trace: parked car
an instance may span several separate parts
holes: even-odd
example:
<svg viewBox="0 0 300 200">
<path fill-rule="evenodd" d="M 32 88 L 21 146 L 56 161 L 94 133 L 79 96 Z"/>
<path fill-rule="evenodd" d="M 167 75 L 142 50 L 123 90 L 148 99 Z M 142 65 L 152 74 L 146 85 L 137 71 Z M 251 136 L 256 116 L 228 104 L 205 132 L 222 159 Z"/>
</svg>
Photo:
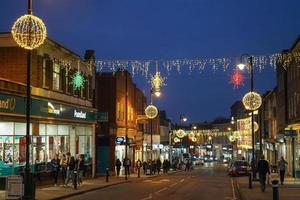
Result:
<svg viewBox="0 0 300 200">
<path fill-rule="evenodd" d="M 238 160 L 231 162 L 231 163 L 228 170 L 228 174 L 232 176 L 247 175 L 249 175 L 251 171 L 251 170 L 250 166 L 248 162 L 244 160 Z"/>
</svg>

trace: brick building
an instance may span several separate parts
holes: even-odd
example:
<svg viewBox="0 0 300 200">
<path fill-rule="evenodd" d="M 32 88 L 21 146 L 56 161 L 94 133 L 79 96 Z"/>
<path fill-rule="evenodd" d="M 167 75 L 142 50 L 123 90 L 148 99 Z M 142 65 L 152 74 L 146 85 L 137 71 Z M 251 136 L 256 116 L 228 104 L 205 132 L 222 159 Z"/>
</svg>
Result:
<svg viewBox="0 0 300 200">
<path fill-rule="evenodd" d="M 94 138 L 96 119 L 96 111 L 93 107 L 94 75 L 93 66 L 89 64 L 93 59 L 93 51 L 88 51 L 86 55 L 86 60 L 81 59 L 80 56 L 51 39 L 47 38 L 44 44 L 37 49 L 32 51 L 31 76 L 31 91 L 32 95 L 31 102 L 31 145 L 30 160 L 31 164 L 41 166 L 44 170 L 49 162 L 57 154 L 64 154 L 69 151 L 72 155 L 83 154 L 85 157 L 85 163 L 89 173 L 95 175 L 95 165 Z M 26 69 L 28 65 L 27 60 L 27 52 L 23 49 L 17 46 L 10 33 L 0 33 L 0 114 L 1 118 L 0 123 L 0 139 L 1 175 L 7 175 L 19 172 L 24 165 L 25 159 L 25 145 L 26 125 L 25 121 Z M 77 90 L 71 84 L 73 74 L 79 70 L 85 78 L 84 86 Z"/>
</svg>

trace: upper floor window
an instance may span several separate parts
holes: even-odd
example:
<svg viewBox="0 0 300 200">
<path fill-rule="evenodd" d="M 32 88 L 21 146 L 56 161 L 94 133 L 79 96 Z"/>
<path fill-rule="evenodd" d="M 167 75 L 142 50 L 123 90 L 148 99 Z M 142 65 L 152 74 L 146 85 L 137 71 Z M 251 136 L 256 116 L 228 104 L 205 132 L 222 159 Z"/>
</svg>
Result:
<svg viewBox="0 0 300 200">
<path fill-rule="evenodd" d="M 46 70 L 46 60 L 47 59 L 43 58 L 42 63 L 42 71 L 43 75 L 42 84 L 43 87 L 47 87 L 46 79 L 47 81 L 46 76 L 47 78 Z"/>
<path fill-rule="evenodd" d="M 55 63 L 53 67 L 53 90 L 57 90 L 58 91 L 62 90 L 62 87 L 60 73 L 60 67 L 59 65 Z"/>
</svg>

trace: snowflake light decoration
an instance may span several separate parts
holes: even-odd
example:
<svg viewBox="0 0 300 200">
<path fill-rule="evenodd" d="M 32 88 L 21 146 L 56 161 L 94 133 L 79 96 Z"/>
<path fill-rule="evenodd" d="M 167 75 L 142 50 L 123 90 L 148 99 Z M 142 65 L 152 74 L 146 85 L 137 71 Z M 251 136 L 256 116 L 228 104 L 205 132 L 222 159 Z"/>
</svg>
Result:
<svg viewBox="0 0 300 200">
<path fill-rule="evenodd" d="M 166 78 L 162 77 L 160 73 L 161 72 L 156 72 L 156 74 L 155 75 L 151 77 L 151 82 L 152 88 L 157 89 L 159 90 L 161 86 L 167 85 L 165 83 Z"/>
<path fill-rule="evenodd" d="M 231 75 L 230 79 L 230 83 L 232 84 L 234 89 L 236 89 L 243 85 L 244 79 L 244 77 L 242 73 L 237 70 L 235 70 Z"/>
<path fill-rule="evenodd" d="M 72 80 L 71 83 L 73 86 L 74 90 L 79 90 L 83 87 L 85 82 L 86 82 L 85 78 L 83 76 L 80 71 L 78 71 L 72 76 Z"/>
</svg>

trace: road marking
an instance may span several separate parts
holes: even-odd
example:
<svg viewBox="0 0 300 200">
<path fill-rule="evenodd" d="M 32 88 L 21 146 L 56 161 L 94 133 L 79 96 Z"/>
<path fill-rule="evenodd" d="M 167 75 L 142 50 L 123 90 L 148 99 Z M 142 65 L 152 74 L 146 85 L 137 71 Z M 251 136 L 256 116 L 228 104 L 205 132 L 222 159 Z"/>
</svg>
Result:
<svg viewBox="0 0 300 200">
<path fill-rule="evenodd" d="M 152 194 L 149 194 L 149 196 L 145 198 L 141 199 L 142 200 L 147 200 L 152 199 Z"/>
<path fill-rule="evenodd" d="M 178 184 L 177 182 L 172 184 L 171 183 L 170 187 L 173 187 Z"/>
<path fill-rule="evenodd" d="M 182 182 L 186 179 L 182 179 L 178 182 Z"/>
<path fill-rule="evenodd" d="M 232 177 L 231 179 L 232 192 L 233 194 L 231 195 L 233 195 L 232 199 L 235 200 L 237 199 L 235 195 L 235 192 L 234 185 Z"/>
<path fill-rule="evenodd" d="M 164 187 L 164 188 L 154 193 L 157 194 L 166 190 L 167 190 L 167 187 Z"/>
</svg>

